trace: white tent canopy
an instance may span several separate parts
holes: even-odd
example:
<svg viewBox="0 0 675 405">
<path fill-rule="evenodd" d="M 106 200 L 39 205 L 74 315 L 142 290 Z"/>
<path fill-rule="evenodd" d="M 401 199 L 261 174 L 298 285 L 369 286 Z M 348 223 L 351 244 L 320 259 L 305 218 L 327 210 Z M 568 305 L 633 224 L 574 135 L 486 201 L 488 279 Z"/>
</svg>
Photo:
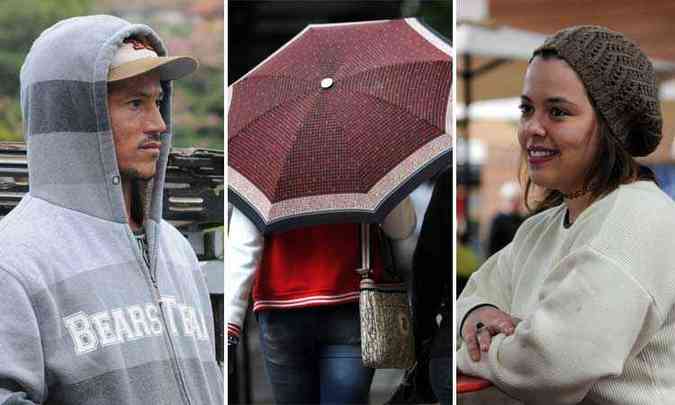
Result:
<svg viewBox="0 0 675 405">
<path fill-rule="evenodd" d="M 499 27 L 487 27 L 472 23 L 459 23 L 456 28 L 455 37 L 457 55 L 469 54 L 482 57 L 502 58 L 520 60 L 528 60 L 535 49 L 544 42 L 547 35 L 505 26 Z M 665 61 L 657 59 L 651 59 L 657 72 L 675 73 L 675 63 Z"/>
<path fill-rule="evenodd" d="M 523 30 L 506 27 L 491 28 L 472 24 L 460 24 L 456 28 L 455 39 L 456 45 L 455 49 L 459 55 L 465 54 L 486 57 L 502 58 L 524 60 L 528 60 L 536 47 L 542 44 L 546 37 L 545 35 Z"/>
<path fill-rule="evenodd" d="M 473 23 L 460 23 L 456 26 L 456 51 L 458 55 L 468 54 L 481 57 L 510 59 L 527 61 L 534 50 L 544 41 L 547 36 L 539 33 L 508 27 L 488 27 Z M 468 118 L 475 119 L 510 121 L 518 120 L 520 116 L 518 97 L 476 101 L 472 102 Z M 662 100 L 675 100 L 675 80 L 665 81 L 661 86 L 659 94 Z M 671 74 L 675 73 L 675 63 L 652 59 L 657 72 Z M 456 114 L 457 119 L 467 118 L 465 105 L 457 103 Z"/>
<path fill-rule="evenodd" d="M 675 100 L 675 80 L 671 80 L 664 82 L 660 85 L 659 90 L 659 98 L 663 101 L 671 101 Z"/>
<path fill-rule="evenodd" d="M 508 121 L 518 121 L 521 115 L 519 108 L 520 101 L 519 97 L 513 97 L 498 99 L 482 100 L 471 103 L 470 107 L 469 116 L 470 120 Z M 468 117 L 466 106 L 462 103 L 457 103 L 455 109 L 456 119 L 460 120 Z"/>
</svg>

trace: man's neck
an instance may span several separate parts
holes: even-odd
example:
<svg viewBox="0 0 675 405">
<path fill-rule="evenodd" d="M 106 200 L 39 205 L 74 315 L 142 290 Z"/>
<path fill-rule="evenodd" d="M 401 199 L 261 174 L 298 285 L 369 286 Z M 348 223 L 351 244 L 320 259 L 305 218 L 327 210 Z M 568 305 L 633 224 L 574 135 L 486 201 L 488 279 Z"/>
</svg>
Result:
<svg viewBox="0 0 675 405">
<path fill-rule="evenodd" d="M 140 229 L 143 224 L 136 221 L 131 214 L 131 209 L 133 202 L 134 185 L 134 181 L 130 179 L 126 179 L 122 178 L 122 188 L 123 196 L 125 207 L 125 211 L 128 221 L 130 227 L 132 231 L 136 231 Z"/>
</svg>

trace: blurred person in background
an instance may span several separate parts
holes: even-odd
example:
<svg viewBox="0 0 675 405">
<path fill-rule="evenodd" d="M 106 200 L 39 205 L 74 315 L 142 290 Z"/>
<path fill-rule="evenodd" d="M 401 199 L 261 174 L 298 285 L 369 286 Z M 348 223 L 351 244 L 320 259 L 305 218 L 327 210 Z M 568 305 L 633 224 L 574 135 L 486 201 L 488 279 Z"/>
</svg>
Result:
<svg viewBox="0 0 675 405">
<path fill-rule="evenodd" d="M 452 202 L 452 172 L 449 168 L 436 176 L 429 202 L 422 211 L 424 216 L 418 238 L 410 237 L 405 242 L 414 239 L 416 242 L 412 256 L 412 273 L 407 276 L 411 278 L 411 298 L 415 341 L 416 363 L 411 369 L 407 370 L 401 384 L 387 403 L 388 405 L 439 402 L 444 405 L 450 403 L 451 395 L 450 369 L 451 359 L 450 306 L 452 263 L 452 242 L 450 236 L 452 232 L 451 214 Z"/>
<path fill-rule="evenodd" d="M 451 304 L 452 244 L 451 240 L 452 230 L 451 214 L 452 202 L 452 177 L 450 169 L 438 175 L 429 205 L 425 214 L 419 239 L 413 257 L 413 289 L 412 300 L 414 317 L 414 329 L 419 363 L 424 364 L 421 355 L 427 353 L 429 368 L 420 372 L 428 372 L 434 393 L 441 405 L 449 405 L 452 396 L 450 386 L 451 343 L 450 322 Z M 423 348 L 426 343 L 429 348 Z"/>
<path fill-rule="evenodd" d="M 512 181 L 502 184 L 499 193 L 501 199 L 498 213 L 494 217 L 490 226 L 490 231 L 487 243 L 487 257 L 491 256 L 510 243 L 515 235 L 518 228 L 524 220 L 525 216 L 522 212 L 521 208 L 522 204 L 522 195 L 518 183 Z"/>
<path fill-rule="evenodd" d="M 31 188 L 16 208 L 0 222 L 0 295 L 4 301 L 0 311 L 0 404 L 167 404 L 186 403 L 212 405 L 224 403 L 222 374 L 216 361 L 213 317 L 206 284 L 195 254 L 187 240 L 161 216 L 165 170 L 172 137 L 171 103 L 172 81 L 194 72 L 198 62 L 192 57 L 169 57 L 162 41 L 150 27 L 111 16 L 101 15 L 64 19 L 43 32 L 35 41 L 21 69 L 21 97 Z"/>
<path fill-rule="evenodd" d="M 457 294 L 459 295 L 463 290 L 472 274 L 478 269 L 481 262 L 478 256 L 471 245 L 470 236 L 468 232 L 460 226 L 458 229 L 457 243 L 456 247 L 457 251 L 457 260 L 456 258 L 457 268 L 456 274 L 457 280 Z"/>
<path fill-rule="evenodd" d="M 619 33 L 597 26 L 577 26 L 558 31 L 534 52 L 525 75 L 518 134 L 523 160 L 525 202 L 535 193 L 534 214 L 522 224 L 513 241 L 489 259 L 472 277 L 457 302 L 457 319 L 460 338 L 457 359 L 459 371 L 488 379 L 506 394 L 526 403 L 569 404 L 667 404 L 675 397 L 675 250 L 671 248 L 675 223 L 675 203 L 658 188 L 652 172 L 634 159 L 652 153 L 661 140 L 662 120 L 653 65 L 637 45 Z"/>
</svg>

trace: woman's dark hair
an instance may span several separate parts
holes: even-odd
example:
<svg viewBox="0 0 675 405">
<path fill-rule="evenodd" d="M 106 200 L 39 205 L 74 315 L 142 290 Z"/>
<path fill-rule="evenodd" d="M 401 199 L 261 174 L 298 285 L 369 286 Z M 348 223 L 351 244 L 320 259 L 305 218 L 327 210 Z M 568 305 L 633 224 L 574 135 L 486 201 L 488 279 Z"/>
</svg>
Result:
<svg viewBox="0 0 675 405">
<path fill-rule="evenodd" d="M 639 164 L 612 133 L 609 127 L 602 116 L 597 113 L 597 109 L 591 97 L 587 94 L 597 118 L 598 125 L 599 147 L 592 166 L 586 175 L 584 183 L 584 188 L 591 196 L 594 201 L 616 189 L 621 185 L 631 183 L 638 180 L 648 180 L 656 182 L 656 178 L 653 172 L 648 168 Z M 530 206 L 530 195 L 533 185 L 528 173 L 525 154 L 522 154 L 520 161 L 519 178 L 524 190 L 523 198 L 526 208 L 530 211 L 536 213 L 563 203 L 564 197 L 563 193 L 557 190 L 544 190 L 544 199 L 536 201 L 534 207 Z M 562 59 L 555 50 L 547 49 L 535 52 L 530 61 L 538 56 L 544 59 Z"/>
</svg>

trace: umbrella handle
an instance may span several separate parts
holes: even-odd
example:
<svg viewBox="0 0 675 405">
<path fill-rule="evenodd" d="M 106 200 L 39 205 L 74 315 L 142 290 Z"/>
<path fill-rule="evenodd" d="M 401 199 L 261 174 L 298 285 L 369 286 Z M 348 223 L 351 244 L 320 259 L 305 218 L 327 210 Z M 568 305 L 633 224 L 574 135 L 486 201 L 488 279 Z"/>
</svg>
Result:
<svg viewBox="0 0 675 405">
<path fill-rule="evenodd" d="M 360 225 L 361 257 L 362 267 L 355 271 L 363 278 L 368 278 L 370 271 L 370 228 L 369 224 L 361 223 Z"/>
</svg>

